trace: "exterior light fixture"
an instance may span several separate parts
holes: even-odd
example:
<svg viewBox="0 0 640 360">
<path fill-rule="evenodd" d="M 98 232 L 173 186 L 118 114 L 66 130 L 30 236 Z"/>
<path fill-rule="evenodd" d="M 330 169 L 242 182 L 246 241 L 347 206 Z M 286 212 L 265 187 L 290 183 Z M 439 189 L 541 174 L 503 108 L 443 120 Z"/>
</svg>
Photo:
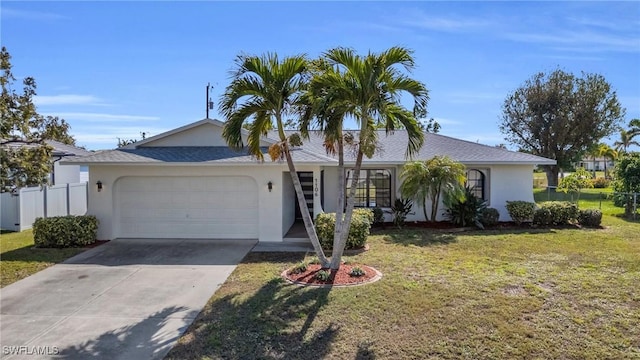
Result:
<svg viewBox="0 0 640 360">
<path fill-rule="evenodd" d="M 97 181 L 96 185 L 97 187 L 97 191 L 100 192 L 102 191 L 103 187 L 103 185 L 101 181 Z"/>
<path fill-rule="evenodd" d="M 271 192 L 272 192 L 273 186 L 273 185 L 272 181 L 269 181 L 267 185 L 268 187 L 268 191 Z"/>
</svg>

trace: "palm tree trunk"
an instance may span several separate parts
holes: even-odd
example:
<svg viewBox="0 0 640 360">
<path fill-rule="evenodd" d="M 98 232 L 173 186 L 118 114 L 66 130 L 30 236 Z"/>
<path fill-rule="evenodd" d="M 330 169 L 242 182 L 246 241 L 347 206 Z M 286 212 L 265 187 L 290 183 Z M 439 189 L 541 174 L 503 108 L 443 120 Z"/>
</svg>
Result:
<svg viewBox="0 0 640 360">
<path fill-rule="evenodd" d="M 298 203 L 305 228 L 318 258 L 322 266 L 325 267 L 329 264 L 329 260 L 327 259 L 321 246 L 308 208 L 306 204 L 306 201 L 302 187 L 292 159 L 288 145 L 284 142 L 284 152 L 298 201 Z"/>
<path fill-rule="evenodd" d="M 359 179 L 359 175 L 363 158 L 363 152 L 359 150 L 357 156 L 356 162 L 353 171 L 353 177 L 351 187 L 347 199 L 347 203 L 343 222 L 341 228 L 342 233 L 336 247 L 335 238 L 334 241 L 334 246 L 332 254 L 330 268 L 335 270 L 339 269 L 346 242 L 349 232 L 349 227 L 344 225 L 350 225 L 355 203 L 355 195 Z M 339 221 L 336 218 L 336 223 Z"/>
<path fill-rule="evenodd" d="M 345 178 L 344 155 L 344 142 L 343 144 L 342 133 L 338 140 L 338 194 L 336 211 L 336 215 L 333 244 L 332 259 L 335 255 L 337 250 L 340 245 L 340 239 L 342 238 L 344 222 L 344 212 L 345 208 L 344 204 L 345 192 Z"/>
<path fill-rule="evenodd" d="M 428 215 L 427 217 L 426 202 L 426 198 L 427 200 L 426 195 L 422 200 L 423 213 L 425 218 L 425 221 L 428 222 L 429 220 Z"/>
</svg>

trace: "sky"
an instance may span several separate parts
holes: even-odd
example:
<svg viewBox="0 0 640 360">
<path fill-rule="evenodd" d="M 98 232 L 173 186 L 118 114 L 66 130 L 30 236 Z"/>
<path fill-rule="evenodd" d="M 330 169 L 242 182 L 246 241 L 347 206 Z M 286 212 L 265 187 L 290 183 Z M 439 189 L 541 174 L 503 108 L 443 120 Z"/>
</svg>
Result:
<svg viewBox="0 0 640 360">
<path fill-rule="evenodd" d="M 626 112 L 625 122 L 640 117 L 640 1 L 618 2 L 423 2 L 419 1 L 367 2 L 279 2 L 167 1 L 111 2 L 93 1 L 45 2 L 4 0 L 0 4 L 0 40 L 12 56 L 13 71 L 16 78 L 35 77 L 38 86 L 35 100 L 39 114 L 59 116 L 69 122 L 77 144 L 92 150 L 115 148 L 120 139 L 139 138 L 142 131 L 151 136 L 205 118 L 207 83 L 213 85 L 211 96 L 216 106 L 209 117 L 225 120 L 217 111 L 220 96 L 230 81 L 230 71 L 238 54 L 260 55 L 272 51 L 282 56 L 301 54 L 316 58 L 324 51 L 339 46 L 352 48 L 360 54 L 382 51 L 396 45 L 413 49 L 417 67 L 410 76 L 425 83 L 430 93 L 427 117 L 436 119 L 442 125 L 441 134 L 490 145 L 506 143 L 499 129 L 503 102 L 507 96 L 535 74 L 559 69 L 579 75 L 583 72 L 601 74 L 612 86 Z"/>
</svg>

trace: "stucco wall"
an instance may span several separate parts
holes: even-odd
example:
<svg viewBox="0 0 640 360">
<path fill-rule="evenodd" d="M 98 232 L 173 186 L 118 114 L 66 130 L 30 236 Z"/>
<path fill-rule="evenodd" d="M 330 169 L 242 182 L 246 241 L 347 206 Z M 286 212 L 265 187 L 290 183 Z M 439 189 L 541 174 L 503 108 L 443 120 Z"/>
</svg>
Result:
<svg viewBox="0 0 640 360">
<path fill-rule="evenodd" d="M 118 179 L 125 176 L 232 176 L 241 174 L 253 178 L 258 185 L 259 220 L 259 241 L 282 241 L 282 179 L 283 167 L 278 165 L 258 165 L 254 166 L 241 168 L 232 166 L 218 167 L 184 166 L 90 166 L 89 173 L 90 178 L 89 185 L 89 201 L 88 214 L 96 215 L 100 222 L 98 233 L 98 239 L 113 239 L 118 236 L 114 221 L 116 214 L 114 205 Z M 103 183 L 103 190 L 98 193 L 95 185 L 98 180 Z M 273 181 L 273 190 L 269 193 L 267 186 L 268 181 Z"/>
<path fill-rule="evenodd" d="M 76 183 L 80 182 L 80 165 L 60 165 L 59 161 L 54 162 L 54 163 L 54 174 L 53 185 L 58 185 L 70 183 Z"/>
</svg>

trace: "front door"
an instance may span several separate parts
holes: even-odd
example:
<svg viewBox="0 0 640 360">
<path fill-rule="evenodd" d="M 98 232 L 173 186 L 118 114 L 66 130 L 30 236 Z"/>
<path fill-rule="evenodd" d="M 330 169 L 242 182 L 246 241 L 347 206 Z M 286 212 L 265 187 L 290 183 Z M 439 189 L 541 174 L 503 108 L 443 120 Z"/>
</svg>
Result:
<svg viewBox="0 0 640 360">
<path fill-rule="evenodd" d="M 313 201 L 314 197 L 313 190 L 313 172 L 297 172 L 298 176 L 301 182 L 302 188 L 308 209 L 312 219 L 314 219 L 314 206 Z M 296 220 L 302 220 L 302 217 L 298 203 L 297 196 L 296 197 L 295 207 L 296 215 Z"/>
</svg>

